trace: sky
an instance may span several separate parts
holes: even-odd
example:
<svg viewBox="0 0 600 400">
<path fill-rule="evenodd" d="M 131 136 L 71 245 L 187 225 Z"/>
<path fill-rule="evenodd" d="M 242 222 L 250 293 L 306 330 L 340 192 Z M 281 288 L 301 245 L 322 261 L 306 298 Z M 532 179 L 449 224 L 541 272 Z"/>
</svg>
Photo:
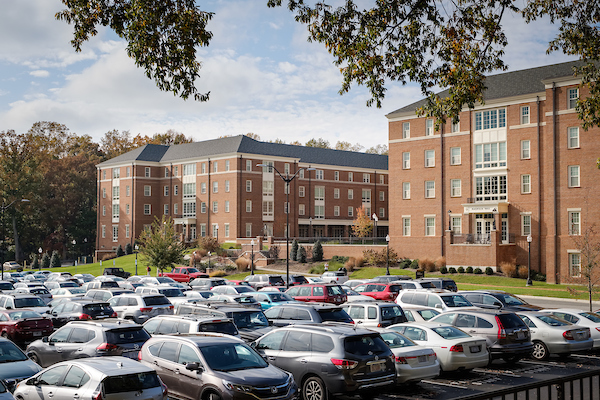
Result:
<svg viewBox="0 0 600 400">
<path fill-rule="evenodd" d="M 388 142 L 388 124 L 385 115 L 422 98 L 417 85 L 391 82 L 381 108 L 367 107 L 368 93 L 364 87 L 354 86 L 349 93 L 339 95 L 342 77 L 331 56 L 321 43 L 308 43 L 306 27 L 294 21 L 293 15 L 284 7 L 268 8 L 265 0 L 248 1 L 218 0 L 198 2 L 202 10 L 216 13 L 207 27 L 214 35 L 209 46 L 200 48 L 198 56 L 201 61 L 199 91 L 211 91 L 209 102 L 184 101 L 170 93 L 161 92 L 126 55 L 124 42 L 108 29 L 100 28 L 97 36 L 84 44 L 79 54 L 71 47 L 72 27 L 65 22 L 56 20 L 53 15 L 64 7 L 60 0 L 0 0 L 0 130 L 24 133 L 40 120 L 62 123 L 78 135 L 90 135 L 98 144 L 106 132 L 116 130 L 151 136 L 171 129 L 199 141 L 230 135 L 255 133 L 263 140 L 299 141 L 303 144 L 312 138 L 324 138 L 333 146 L 341 140 L 367 148 Z M 573 60 L 560 53 L 545 54 L 548 43 L 557 32 L 557 28 L 545 20 L 526 25 L 520 17 L 508 16 L 504 22 L 509 42 L 505 59 L 510 71 Z"/>
</svg>

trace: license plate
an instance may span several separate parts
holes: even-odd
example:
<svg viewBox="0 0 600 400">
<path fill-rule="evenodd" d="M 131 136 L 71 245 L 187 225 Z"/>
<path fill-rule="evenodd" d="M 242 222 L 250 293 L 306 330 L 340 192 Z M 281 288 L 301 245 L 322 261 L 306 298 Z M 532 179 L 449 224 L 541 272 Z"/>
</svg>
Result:
<svg viewBox="0 0 600 400">
<path fill-rule="evenodd" d="M 378 372 L 384 370 L 385 370 L 385 364 L 383 363 L 378 363 L 376 364 L 371 364 L 370 367 L 370 372 Z"/>
<path fill-rule="evenodd" d="M 525 334 L 522 332 L 517 332 L 517 339 L 523 339 L 525 338 Z"/>
<path fill-rule="evenodd" d="M 479 346 L 470 346 L 470 352 L 473 353 L 477 353 L 481 351 L 481 347 Z"/>
<path fill-rule="evenodd" d="M 423 356 L 418 356 L 418 362 L 420 363 L 427 362 L 427 358 L 429 358 L 425 355 L 421 355 Z"/>
<path fill-rule="evenodd" d="M 42 332 L 36 331 L 38 332 L 34 331 L 33 334 L 33 336 L 42 336 Z"/>
</svg>

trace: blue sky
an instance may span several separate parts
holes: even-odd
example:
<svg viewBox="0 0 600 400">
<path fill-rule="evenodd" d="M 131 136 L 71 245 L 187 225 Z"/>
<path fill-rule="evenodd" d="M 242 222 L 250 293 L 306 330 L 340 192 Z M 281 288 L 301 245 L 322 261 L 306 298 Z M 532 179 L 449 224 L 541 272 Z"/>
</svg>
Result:
<svg viewBox="0 0 600 400">
<path fill-rule="evenodd" d="M 264 140 L 282 139 L 287 142 L 298 140 L 303 143 L 312 138 L 324 138 L 333 145 L 340 140 L 361 144 L 366 148 L 387 142 L 387 113 L 421 99 L 418 86 L 389 83 L 386 98 L 381 109 L 365 107 L 368 95 L 364 88 L 355 86 L 350 93 L 340 96 L 341 77 L 331 55 L 319 43 L 308 43 L 306 27 L 294 22 L 293 15 L 284 7 L 269 10 L 265 1 L 201 1 L 201 9 L 216 12 L 208 27 L 214 35 L 209 47 L 200 49 L 199 57 L 203 64 L 199 86 L 201 91 L 211 91 L 211 100 L 206 103 L 187 101 L 160 91 L 126 55 L 124 43 L 108 30 L 100 29 L 99 35 L 83 45 L 82 53 L 76 53 L 70 45 L 72 28 L 64 22 L 55 20 L 53 15 L 64 7 L 59 0 L 0 0 L 0 102 L 0 130 L 27 131 L 36 121 L 52 121 L 64 124 L 74 133 L 91 135 L 98 142 L 106 132 L 114 129 L 149 135 L 173 129 L 199 141 L 226 135 L 256 133 Z M 522 19 L 509 16 L 505 22 L 509 40 L 505 58 L 511 71 L 570 60 L 560 53 L 546 54 L 547 44 L 557 30 L 545 20 L 527 26 Z"/>
</svg>

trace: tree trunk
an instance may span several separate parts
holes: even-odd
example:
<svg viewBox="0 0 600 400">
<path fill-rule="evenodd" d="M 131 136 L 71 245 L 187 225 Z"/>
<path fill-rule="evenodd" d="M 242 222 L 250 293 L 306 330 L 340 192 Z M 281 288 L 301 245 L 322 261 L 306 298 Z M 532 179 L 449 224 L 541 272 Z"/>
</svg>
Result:
<svg viewBox="0 0 600 400">
<path fill-rule="evenodd" d="M 13 231 L 14 236 L 15 254 L 15 261 L 19 263 L 20 264 L 24 259 L 24 255 L 23 255 L 19 239 L 16 223 L 16 217 L 13 213 L 12 219 Z"/>
</svg>

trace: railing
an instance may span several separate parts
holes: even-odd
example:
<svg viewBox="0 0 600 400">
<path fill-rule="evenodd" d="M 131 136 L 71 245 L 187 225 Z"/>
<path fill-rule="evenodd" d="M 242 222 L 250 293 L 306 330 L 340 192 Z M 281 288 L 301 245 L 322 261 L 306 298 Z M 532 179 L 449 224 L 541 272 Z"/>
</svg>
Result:
<svg viewBox="0 0 600 400">
<path fill-rule="evenodd" d="M 491 234 L 454 234 L 452 238 L 451 244 L 491 244 Z M 514 244 L 516 235 L 512 233 L 507 235 L 508 241 L 504 240 L 500 242 L 503 244 L 509 243 L 510 244 Z"/>
<path fill-rule="evenodd" d="M 323 244 L 350 244 L 381 245 L 387 245 L 386 237 L 367 237 L 363 238 L 353 237 L 330 237 L 314 236 L 312 237 L 289 237 L 290 243 L 294 240 L 297 240 L 298 243 L 314 243 L 319 241 Z M 277 242 L 285 242 L 286 238 L 284 237 L 274 237 L 273 240 Z"/>
</svg>

